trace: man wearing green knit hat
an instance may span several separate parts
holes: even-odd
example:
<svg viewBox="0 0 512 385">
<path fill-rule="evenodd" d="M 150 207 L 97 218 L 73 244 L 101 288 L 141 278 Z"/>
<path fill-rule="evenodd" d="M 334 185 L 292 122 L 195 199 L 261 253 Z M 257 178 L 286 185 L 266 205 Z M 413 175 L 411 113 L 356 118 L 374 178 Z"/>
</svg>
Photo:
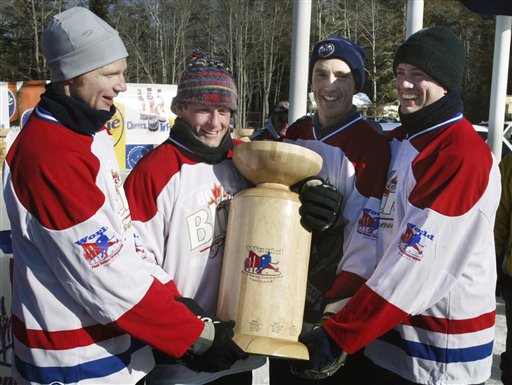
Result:
<svg viewBox="0 0 512 385">
<path fill-rule="evenodd" d="M 338 270 L 342 275 L 350 265 L 351 278 L 364 283 L 344 307 L 318 328 L 300 338 L 309 348 L 310 362 L 295 367 L 303 373 L 331 372 L 338 357 L 364 349 L 365 360 L 360 375 L 360 384 L 370 385 L 453 384 L 482 384 L 490 377 L 493 357 L 496 273 L 493 226 L 500 195 L 500 174 L 495 160 L 487 145 L 464 116 L 461 95 L 465 53 L 464 45 L 451 29 L 441 26 L 421 30 L 412 35 L 397 49 L 393 66 L 400 105 L 399 111 L 402 125 L 391 132 L 389 136 L 392 154 L 386 187 L 382 196 L 379 219 L 377 264 L 370 268 L 361 264 L 359 272 L 348 256 L 342 259 Z"/>
</svg>

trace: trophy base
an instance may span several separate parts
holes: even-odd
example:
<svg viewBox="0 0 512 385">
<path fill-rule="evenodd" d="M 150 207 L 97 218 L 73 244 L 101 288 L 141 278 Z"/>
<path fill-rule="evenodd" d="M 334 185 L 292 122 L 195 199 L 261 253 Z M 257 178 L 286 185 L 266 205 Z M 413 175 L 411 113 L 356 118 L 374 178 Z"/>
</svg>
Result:
<svg viewBox="0 0 512 385">
<path fill-rule="evenodd" d="M 297 341 L 293 341 L 259 336 L 239 334 L 235 333 L 233 339 L 241 349 L 248 353 L 268 356 L 304 360 L 309 360 L 309 355 L 307 347 L 303 344 Z"/>
</svg>

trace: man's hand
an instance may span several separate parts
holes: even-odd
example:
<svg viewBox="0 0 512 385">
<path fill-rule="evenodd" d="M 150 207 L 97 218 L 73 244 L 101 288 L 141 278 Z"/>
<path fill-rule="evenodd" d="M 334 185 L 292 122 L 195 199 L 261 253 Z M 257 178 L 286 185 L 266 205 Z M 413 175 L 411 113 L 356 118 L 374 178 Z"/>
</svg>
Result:
<svg viewBox="0 0 512 385">
<path fill-rule="evenodd" d="M 190 369 L 196 371 L 215 372 L 229 369 L 238 359 L 245 359 L 249 357 L 232 339 L 234 332 L 235 321 L 223 321 L 214 315 L 207 314 L 192 298 L 179 297 L 175 300 L 184 304 L 205 323 L 205 328 L 199 338 L 192 346 L 179 360 L 183 364 Z"/>
<path fill-rule="evenodd" d="M 336 188 L 319 177 L 308 178 L 303 181 L 299 182 L 299 198 L 302 206 L 298 209 L 301 216 L 301 223 L 304 228 L 309 231 L 322 231 L 327 229 L 335 223 L 341 211 L 341 207 L 343 200 L 343 196 Z"/>
<path fill-rule="evenodd" d="M 234 334 L 233 329 L 235 325 L 235 321 L 225 321 L 227 322 L 214 323 L 215 333 L 211 346 L 204 352 L 199 354 L 189 350 L 185 355 L 180 358 L 181 362 L 190 369 L 196 371 L 215 372 L 229 369 L 235 362 L 241 359 L 245 359 L 249 357 L 232 339 Z"/>
<path fill-rule="evenodd" d="M 317 380 L 326 378 L 332 375 L 344 365 L 346 360 L 347 355 L 332 339 L 322 327 L 317 327 L 299 338 L 308 348 L 310 356 L 310 360 L 306 362 L 298 361 L 291 366 L 292 373 L 297 376 L 308 379 L 313 379 Z"/>
</svg>

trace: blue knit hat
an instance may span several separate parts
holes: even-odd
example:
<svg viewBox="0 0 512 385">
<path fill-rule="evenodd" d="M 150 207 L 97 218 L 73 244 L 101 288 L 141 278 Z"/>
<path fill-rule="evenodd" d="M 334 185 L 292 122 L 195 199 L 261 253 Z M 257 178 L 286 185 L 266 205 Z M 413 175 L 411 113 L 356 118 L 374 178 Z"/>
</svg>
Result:
<svg viewBox="0 0 512 385">
<path fill-rule="evenodd" d="M 318 60 L 325 59 L 339 59 L 345 62 L 350 68 L 353 74 L 354 74 L 356 93 L 361 91 L 363 87 L 365 79 L 364 62 L 367 56 L 367 54 L 365 50 L 355 43 L 347 39 L 337 36 L 333 36 L 317 43 L 312 52 L 309 63 L 309 81 L 311 84 L 314 65 Z"/>
<path fill-rule="evenodd" d="M 218 60 L 211 58 L 201 49 L 195 49 L 192 53 L 190 62 L 182 74 L 178 86 L 177 95 L 172 99 L 171 110 L 176 114 L 176 107 L 180 104 L 196 104 L 227 107 L 234 113 L 238 110 L 237 103 L 237 91 L 234 78 L 226 64 Z"/>
</svg>

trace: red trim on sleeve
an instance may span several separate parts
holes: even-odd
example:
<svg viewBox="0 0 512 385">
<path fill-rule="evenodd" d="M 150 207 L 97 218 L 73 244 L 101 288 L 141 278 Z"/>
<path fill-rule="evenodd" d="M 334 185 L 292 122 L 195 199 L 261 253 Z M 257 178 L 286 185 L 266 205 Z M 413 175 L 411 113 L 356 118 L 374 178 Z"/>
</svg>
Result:
<svg viewBox="0 0 512 385">
<path fill-rule="evenodd" d="M 134 168 L 127 177 L 124 183 L 124 188 L 127 199 L 129 203 L 131 216 L 133 220 L 137 220 L 143 222 L 147 222 L 156 215 L 157 211 L 156 200 L 171 178 L 180 171 L 183 164 L 193 164 L 196 163 L 187 158 L 170 142 L 166 141 L 153 150 L 146 154 L 139 160 Z"/>
<path fill-rule="evenodd" d="M 490 170 L 492 166 L 492 158 L 488 146 L 476 132 L 469 122 L 465 119 L 460 122 L 432 132 L 424 134 L 412 139 L 411 143 L 420 151 L 420 155 L 415 159 L 412 165 L 414 175 L 417 182 L 409 197 L 410 203 L 419 208 L 430 208 L 446 216 L 459 216 L 470 210 L 480 199 L 487 188 L 489 181 Z M 442 147 L 430 144 L 442 142 Z"/>
<path fill-rule="evenodd" d="M 379 199 L 382 197 L 383 192 L 387 178 L 387 172 L 391 156 L 391 152 L 388 139 L 367 122 L 363 120 L 361 120 L 341 131 L 340 133 L 326 140 L 326 143 L 339 148 L 344 152 L 349 161 L 353 164 L 356 175 L 356 180 L 355 184 L 358 191 L 365 197 L 373 197 Z"/>
<path fill-rule="evenodd" d="M 409 315 L 397 307 L 387 301 L 382 297 L 373 291 L 368 286 L 363 285 L 361 289 L 356 293 L 343 309 L 324 323 L 324 327 L 329 334 L 343 350 L 350 354 L 352 354 L 376 339 L 409 317 Z"/>
<path fill-rule="evenodd" d="M 415 316 L 403 322 L 404 324 L 443 334 L 461 334 L 477 332 L 494 326 L 495 322 L 495 311 L 490 312 L 473 318 L 458 320 L 438 318 L 422 315 Z"/>
<path fill-rule="evenodd" d="M 96 185 L 96 179 L 100 166 L 100 162 L 91 152 L 92 137 L 76 133 L 58 124 L 42 120 L 33 116 L 15 140 L 7 156 L 7 161 L 11 170 L 13 185 L 20 202 L 44 227 L 55 230 L 61 230 L 71 227 L 88 219 L 104 204 L 105 196 Z"/>
<path fill-rule="evenodd" d="M 346 271 L 341 271 L 336 277 L 334 282 L 330 290 L 325 293 L 324 297 L 327 299 L 342 299 L 352 297 L 362 286 L 366 281 L 365 279 L 354 273 Z"/>
<path fill-rule="evenodd" d="M 32 349 L 57 350 L 63 350 L 86 346 L 99 343 L 99 342 L 125 334 L 125 332 L 121 330 L 113 323 L 105 325 L 98 324 L 72 330 L 50 331 L 31 329 L 27 329 L 25 324 L 16 316 L 12 314 L 12 331 L 17 340 L 21 343 Z"/>
<path fill-rule="evenodd" d="M 162 351 L 174 357 L 181 357 L 197 339 L 203 330 L 204 322 L 200 320 L 184 305 L 174 300 L 174 297 L 166 286 L 155 278 L 152 284 L 142 300 L 117 320 L 116 324 L 128 333 Z M 159 313 L 154 313 L 157 308 Z"/>
</svg>

